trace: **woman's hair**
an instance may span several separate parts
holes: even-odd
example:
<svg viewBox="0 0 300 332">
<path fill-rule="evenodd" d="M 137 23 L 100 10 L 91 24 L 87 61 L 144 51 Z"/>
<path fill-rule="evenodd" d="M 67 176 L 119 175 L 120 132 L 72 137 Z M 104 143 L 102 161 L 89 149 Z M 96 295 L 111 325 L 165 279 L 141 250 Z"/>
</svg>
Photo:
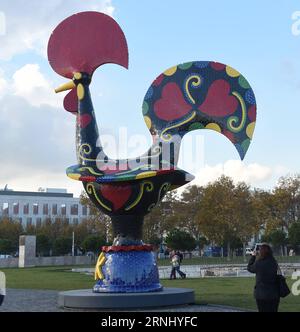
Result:
<svg viewBox="0 0 300 332">
<path fill-rule="evenodd" d="M 260 258 L 264 259 L 264 258 L 268 257 L 272 257 L 273 256 L 273 252 L 269 244 L 265 243 L 263 244 L 262 244 L 260 248 L 259 253 Z"/>
</svg>

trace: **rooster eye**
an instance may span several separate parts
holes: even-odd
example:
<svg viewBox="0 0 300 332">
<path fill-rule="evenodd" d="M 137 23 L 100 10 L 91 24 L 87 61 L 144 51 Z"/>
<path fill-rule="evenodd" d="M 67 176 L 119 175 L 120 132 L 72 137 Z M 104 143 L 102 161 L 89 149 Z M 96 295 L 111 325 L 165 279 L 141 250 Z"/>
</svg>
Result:
<svg viewBox="0 0 300 332">
<path fill-rule="evenodd" d="M 73 76 L 73 80 L 76 85 L 81 84 L 90 84 L 91 80 L 91 76 L 90 75 L 86 73 L 76 72 Z"/>
<path fill-rule="evenodd" d="M 74 74 L 74 79 L 79 80 L 82 78 L 82 74 L 79 72 L 78 72 Z"/>
</svg>

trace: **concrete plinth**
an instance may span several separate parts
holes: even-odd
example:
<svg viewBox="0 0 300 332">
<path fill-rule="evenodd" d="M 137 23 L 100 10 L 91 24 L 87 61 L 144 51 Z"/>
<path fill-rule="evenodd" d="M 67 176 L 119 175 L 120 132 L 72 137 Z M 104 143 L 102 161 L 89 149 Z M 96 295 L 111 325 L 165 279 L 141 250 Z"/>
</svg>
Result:
<svg viewBox="0 0 300 332">
<path fill-rule="evenodd" d="M 68 291 L 59 293 L 58 302 L 59 307 L 83 309 L 124 309 L 135 308 L 158 307 L 178 305 L 192 304 L 195 302 L 194 295 L 194 290 L 182 288 L 164 288 L 164 290 L 159 292 L 139 293 L 93 293 L 91 289 Z"/>
<path fill-rule="evenodd" d="M 31 267 L 35 267 L 36 251 L 36 236 L 20 236 L 19 241 L 19 268 Z"/>
</svg>

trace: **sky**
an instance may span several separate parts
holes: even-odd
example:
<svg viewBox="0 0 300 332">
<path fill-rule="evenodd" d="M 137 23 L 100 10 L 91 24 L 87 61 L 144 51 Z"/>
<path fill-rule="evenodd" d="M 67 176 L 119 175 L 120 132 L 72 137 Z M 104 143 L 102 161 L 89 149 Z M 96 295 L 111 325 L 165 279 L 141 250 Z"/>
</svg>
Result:
<svg viewBox="0 0 300 332">
<path fill-rule="evenodd" d="M 166 69 L 182 62 L 195 61 L 218 61 L 234 67 L 246 77 L 255 92 L 258 107 L 256 128 L 253 139 L 245 159 L 241 162 L 233 145 L 223 136 L 208 130 L 195 131 L 185 136 L 178 165 L 196 176 L 195 184 L 203 185 L 225 174 L 233 177 L 235 181 L 245 181 L 253 187 L 269 189 L 273 187 L 280 176 L 300 172 L 300 156 L 299 152 L 300 128 L 300 0 L 277 1 L 265 0 L 253 0 L 244 4 L 237 0 L 184 0 L 44 0 L 2 0 L 0 4 L 0 130 L 1 157 L 0 188 L 6 186 L 15 190 L 36 190 L 40 187 L 64 188 L 78 196 L 82 189 L 81 183 L 67 178 L 64 169 L 76 163 L 75 140 L 75 117 L 63 110 L 63 95 L 54 95 L 53 88 L 66 81 L 52 70 L 48 63 L 46 52 L 48 41 L 52 31 L 62 20 L 75 13 L 90 10 L 100 11 L 112 16 L 120 25 L 125 34 L 129 49 L 129 69 L 110 64 L 100 67 L 95 73 L 91 88 L 98 124 L 103 140 L 115 137 L 116 144 L 106 147 L 106 153 L 112 157 L 135 157 L 144 152 L 151 143 L 151 137 L 143 120 L 141 107 L 144 96 L 152 81 Z"/>
</svg>

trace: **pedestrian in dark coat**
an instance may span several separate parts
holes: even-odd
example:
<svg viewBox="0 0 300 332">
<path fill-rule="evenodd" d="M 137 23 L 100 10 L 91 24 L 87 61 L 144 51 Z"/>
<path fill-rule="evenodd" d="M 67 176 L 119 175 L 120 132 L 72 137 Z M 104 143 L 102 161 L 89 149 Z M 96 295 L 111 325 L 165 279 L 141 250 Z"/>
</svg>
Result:
<svg viewBox="0 0 300 332">
<path fill-rule="evenodd" d="M 278 264 L 273 255 L 271 247 L 267 244 L 263 244 L 260 248 L 259 252 L 254 252 L 251 257 L 248 264 L 247 270 L 252 273 L 256 273 L 256 282 L 254 292 L 254 294 L 259 312 L 277 312 L 280 300 L 279 292 L 279 288 L 277 280 L 277 276 Z"/>
</svg>

